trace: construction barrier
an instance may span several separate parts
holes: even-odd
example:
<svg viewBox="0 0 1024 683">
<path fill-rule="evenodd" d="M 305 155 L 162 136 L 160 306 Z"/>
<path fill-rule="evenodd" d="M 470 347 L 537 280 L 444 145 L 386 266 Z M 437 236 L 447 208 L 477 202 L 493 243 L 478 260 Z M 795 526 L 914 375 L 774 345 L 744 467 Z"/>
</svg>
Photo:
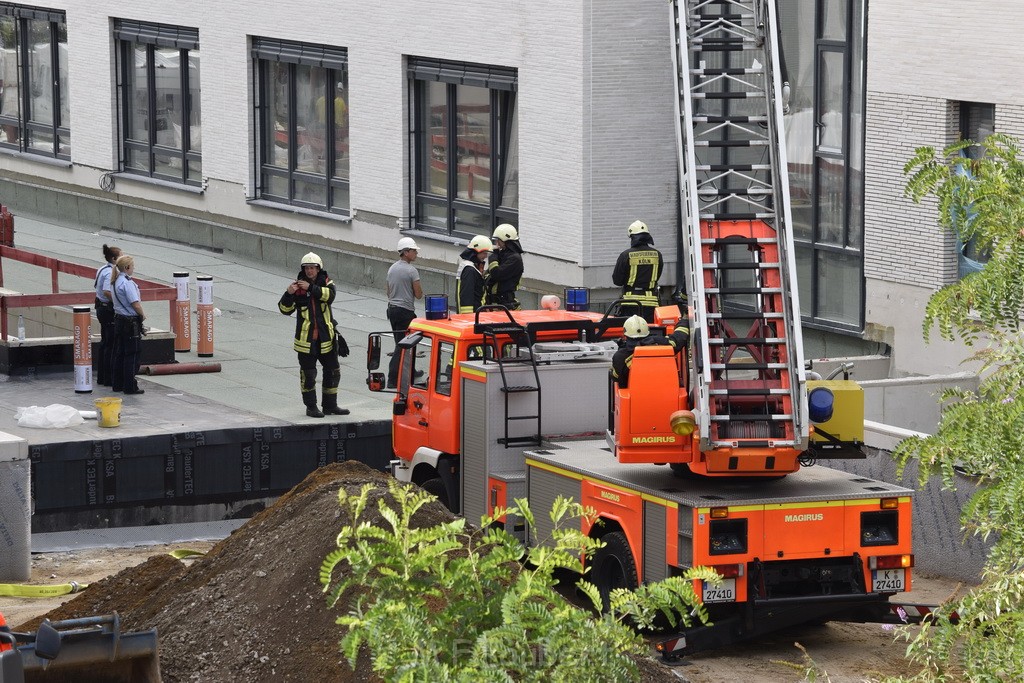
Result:
<svg viewBox="0 0 1024 683">
<path fill-rule="evenodd" d="M 29 459 L 28 446 L 25 440 L 6 433 L 0 433 L 0 582 L 11 582 L 28 581 L 31 577 L 31 522 L 32 510 L 31 463 Z"/>
<path fill-rule="evenodd" d="M 91 393 L 93 389 L 91 342 L 91 308 L 87 306 L 73 306 L 73 349 L 75 388 L 75 393 Z"/>
<path fill-rule="evenodd" d="M 199 328 L 199 337 L 197 345 L 197 356 L 202 357 L 213 357 L 213 342 L 214 338 L 213 321 L 213 289 L 212 276 L 197 276 L 197 289 Z"/>
<path fill-rule="evenodd" d="M 14 217 L 6 205 L 0 205 L 0 244 L 11 247 L 14 247 Z"/>
<path fill-rule="evenodd" d="M 172 321 L 172 331 L 175 335 L 175 342 L 174 346 L 175 352 L 189 352 L 191 348 L 191 299 L 188 272 L 174 272 L 173 278 L 177 293 L 175 315 Z"/>
</svg>

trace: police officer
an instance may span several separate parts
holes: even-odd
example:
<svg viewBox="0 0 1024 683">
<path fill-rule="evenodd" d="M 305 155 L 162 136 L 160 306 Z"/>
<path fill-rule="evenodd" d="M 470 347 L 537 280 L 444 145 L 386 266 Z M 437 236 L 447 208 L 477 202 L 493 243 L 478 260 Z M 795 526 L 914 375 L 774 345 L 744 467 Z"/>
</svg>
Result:
<svg viewBox="0 0 1024 683">
<path fill-rule="evenodd" d="M 523 251 L 516 228 L 509 224 L 501 224 L 493 231 L 492 238 L 495 242 L 495 249 L 487 266 L 485 285 L 485 304 L 501 304 L 510 310 L 520 310 L 521 304 L 515 297 L 524 269 L 522 256 Z"/>
<path fill-rule="evenodd" d="M 489 238 L 483 235 L 476 235 L 469 243 L 460 255 L 460 260 L 456 271 L 457 280 L 456 284 L 458 313 L 472 313 L 479 309 L 483 303 L 484 291 L 484 265 L 493 248 L 493 244 Z"/>
<path fill-rule="evenodd" d="M 115 343 L 111 379 L 111 389 L 116 392 L 122 391 L 126 394 L 145 394 L 144 390 L 139 388 L 136 376 L 140 367 L 141 341 L 145 316 L 141 302 L 140 290 L 137 283 L 133 281 L 134 267 L 134 259 L 129 255 L 123 254 L 115 260 L 110 283 L 111 297 L 114 305 L 115 323 Z"/>
<path fill-rule="evenodd" d="M 628 301 L 635 301 L 639 307 L 629 307 L 649 322 L 653 322 L 654 309 L 658 306 L 657 286 L 663 267 L 663 259 L 661 253 L 653 247 L 653 240 L 648 227 L 644 222 L 636 220 L 628 228 L 631 246 L 619 255 L 612 276 L 613 284 L 622 288 L 622 297 Z"/>
<path fill-rule="evenodd" d="M 626 388 L 635 348 L 639 346 L 654 346 L 667 345 L 672 347 L 677 354 L 687 347 L 689 342 L 689 330 L 684 327 L 679 327 L 669 336 L 651 333 L 648 322 L 639 315 L 633 315 L 625 321 L 623 328 L 626 339 L 622 346 L 617 350 L 612 359 L 612 377 L 617 381 L 619 388 Z"/>
<path fill-rule="evenodd" d="M 338 407 L 338 389 L 341 374 L 337 350 L 334 346 L 336 322 L 333 317 L 331 305 L 336 295 L 335 285 L 323 267 L 323 260 L 315 253 L 309 252 L 302 259 L 298 275 L 279 300 L 279 311 L 286 316 L 296 313 L 296 324 L 293 348 L 297 353 L 300 367 L 300 389 L 307 417 L 323 418 L 325 414 L 336 415 L 348 415 L 350 410 Z M 324 374 L 322 384 L 322 411 L 317 404 L 316 385 L 318 361 L 322 366 Z"/>
</svg>

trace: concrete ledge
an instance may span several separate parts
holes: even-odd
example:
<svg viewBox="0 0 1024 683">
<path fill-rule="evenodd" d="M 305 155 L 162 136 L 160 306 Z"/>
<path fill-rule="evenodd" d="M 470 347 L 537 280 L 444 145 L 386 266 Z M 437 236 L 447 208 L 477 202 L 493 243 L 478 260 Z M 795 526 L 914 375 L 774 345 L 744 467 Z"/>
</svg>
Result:
<svg viewBox="0 0 1024 683">
<path fill-rule="evenodd" d="M 74 369 L 73 337 L 69 335 L 18 340 L 0 340 L 0 374 L 15 375 L 51 371 L 66 372 Z M 175 335 L 170 332 L 153 330 L 142 339 L 141 364 L 173 363 L 175 359 L 174 345 Z M 92 354 L 95 363 L 98 352 L 98 338 L 92 337 Z"/>
</svg>

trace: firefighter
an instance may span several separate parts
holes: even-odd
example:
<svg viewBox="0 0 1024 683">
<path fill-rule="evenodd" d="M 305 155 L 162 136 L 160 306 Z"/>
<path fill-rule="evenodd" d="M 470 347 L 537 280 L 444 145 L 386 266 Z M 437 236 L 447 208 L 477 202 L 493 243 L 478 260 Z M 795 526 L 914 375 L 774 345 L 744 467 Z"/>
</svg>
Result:
<svg viewBox="0 0 1024 683">
<path fill-rule="evenodd" d="M 493 244 L 489 238 L 483 235 L 476 235 L 469 243 L 461 254 L 456 274 L 457 308 L 457 313 L 472 313 L 479 309 L 483 303 L 484 291 L 484 265 L 493 248 Z"/>
<path fill-rule="evenodd" d="M 348 415 L 350 410 L 338 407 L 338 389 L 341 374 L 337 351 L 334 346 L 335 328 L 331 305 L 336 295 L 335 285 L 323 268 L 323 260 L 311 251 L 302 258 L 298 275 L 279 300 L 279 309 L 283 315 L 297 314 L 295 334 L 293 349 L 297 352 L 300 369 L 300 389 L 307 417 L 323 418 L 325 414 L 338 415 Z M 316 385 L 318 360 L 323 367 L 322 396 L 322 411 L 317 404 Z"/>
<path fill-rule="evenodd" d="M 485 304 L 499 304 L 511 310 L 521 310 L 521 304 L 515 297 L 524 269 L 522 256 L 524 252 L 520 244 L 518 233 L 515 227 L 507 223 L 497 226 L 492 235 L 495 247 L 488 264 L 485 276 Z"/>
<path fill-rule="evenodd" d="M 398 345 L 404 338 L 409 325 L 416 318 L 415 301 L 423 298 L 423 291 L 418 271 L 413 264 L 418 256 L 419 247 L 412 237 L 401 237 L 397 244 L 399 259 L 389 267 L 386 278 L 386 292 L 388 299 L 387 315 L 395 342 L 395 350 L 389 365 L 387 380 L 387 388 L 397 388 L 397 383 L 401 356 Z M 414 375 L 422 374 L 422 371 L 416 371 Z"/>
<path fill-rule="evenodd" d="M 637 346 L 652 346 L 667 345 L 672 347 L 677 354 L 687 347 L 689 342 L 689 330 L 684 327 L 678 327 L 671 335 L 667 336 L 651 332 L 649 324 L 644 318 L 638 315 L 633 315 L 625 321 L 623 328 L 626 339 L 622 345 L 613 356 L 611 373 L 620 388 L 627 388 L 629 373 L 633 358 L 634 350 Z"/>
<path fill-rule="evenodd" d="M 655 308 L 659 305 L 657 290 L 658 283 L 663 267 L 663 259 L 661 253 L 653 247 L 653 238 L 647 225 L 639 220 L 635 220 L 628 228 L 631 246 L 619 255 L 612 276 L 613 284 L 622 288 L 622 297 L 628 301 L 635 301 L 638 305 L 637 313 L 647 321 L 652 322 Z M 631 306 L 627 312 L 636 308 Z"/>
</svg>

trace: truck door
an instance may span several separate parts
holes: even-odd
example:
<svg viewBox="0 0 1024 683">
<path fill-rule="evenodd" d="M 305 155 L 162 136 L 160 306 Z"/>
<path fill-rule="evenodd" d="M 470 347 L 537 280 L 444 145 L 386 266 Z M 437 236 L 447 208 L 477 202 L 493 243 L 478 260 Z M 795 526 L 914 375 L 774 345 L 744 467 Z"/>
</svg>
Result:
<svg viewBox="0 0 1024 683">
<path fill-rule="evenodd" d="M 431 338 L 415 334 L 406 337 L 396 351 L 402 353 L 399 377 L 398 395 L 396 399 L 393 423 L 393 447 L 397 456 L 410 460 L 419 446 L 431 446 L 429 436 L 429 419 L 430 407 L 428 399 L 428 392 L 431 378 L 429 372 L 434 345 Z"/>
</svg>

